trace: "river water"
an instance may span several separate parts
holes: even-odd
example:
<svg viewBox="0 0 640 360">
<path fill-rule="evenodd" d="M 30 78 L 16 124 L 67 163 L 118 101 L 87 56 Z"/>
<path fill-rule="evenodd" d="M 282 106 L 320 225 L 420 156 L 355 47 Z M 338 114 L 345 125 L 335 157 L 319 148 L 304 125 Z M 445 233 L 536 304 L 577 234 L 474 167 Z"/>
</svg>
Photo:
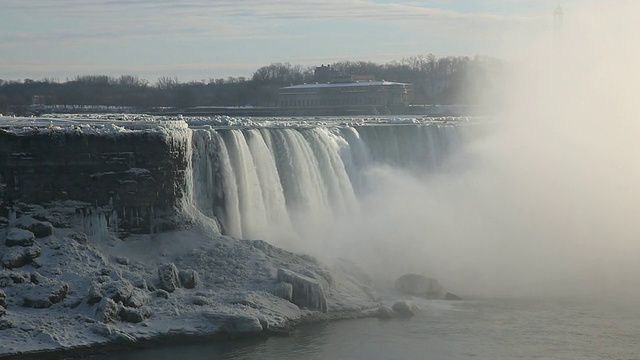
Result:
<svg viewBox="0 0 640 360">
<path fill-rule="evenodd" d="M 419 303 L 422 312 L 415 317 L 404 319 L 382 320 L 374 318 L 340 321 L 303 326 L 290 336 L 238 341 L 223 343 L 190 345 L 138 350 L 122 353 L 97 356 L 91 359 L 118 360 L 139 359 L 143 360 L 174 359 L 188 360 L 197 359 L 446 359 L 640 359 L 640 306 L 597 302 L 549 300 L 484 299 L 486 300 L 442 301 L 436 300 Z"/>
</svg>

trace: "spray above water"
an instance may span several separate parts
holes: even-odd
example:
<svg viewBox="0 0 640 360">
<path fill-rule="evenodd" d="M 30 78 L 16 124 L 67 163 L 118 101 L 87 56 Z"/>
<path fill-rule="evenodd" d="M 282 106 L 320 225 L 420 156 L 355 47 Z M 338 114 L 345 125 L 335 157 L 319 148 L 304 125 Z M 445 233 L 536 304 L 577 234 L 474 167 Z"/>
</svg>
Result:
<svg viewBox="0 0 640 360">
<path fill-rule="evenodd" d="M 640 211 L 640 163 L 637 138 L 640 133 L 636 86 L 640 82 L 639 55 L 634 44 L 640 33 L 633 15 L 639 13 L 640 4 L 623 0 L 612 5 L 564 6 L 562 39 L 557 30 L 511 60 L 503 104 L 495 117 L 464 125 L 410 125 L 258 129 L 194 130 L 194 147 L 194 196 L 203 212 L 216 218 L 223 233 L 242 238 L 263 238 L 290 249 L 322 256 L 345 257 L 364 263 L 377 278 L 392 280 L 403 273 L 416 272 L 434 276 L 454 292 L 468 295 L 505 296 L 586 296 L 590 297 L 637 296 L 639 291 L 640 222 L 636 218 Z"/>
</svg>

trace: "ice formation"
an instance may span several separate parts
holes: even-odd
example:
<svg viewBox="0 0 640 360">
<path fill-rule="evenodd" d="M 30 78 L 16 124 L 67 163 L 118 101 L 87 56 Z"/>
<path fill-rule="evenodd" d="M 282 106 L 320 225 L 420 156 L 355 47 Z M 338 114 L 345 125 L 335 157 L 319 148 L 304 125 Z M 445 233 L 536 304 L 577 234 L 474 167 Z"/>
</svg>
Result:
<svg viewBox="0 0 640 360">
<path fill-rule="evenodd" d="M 437 168 L 461 139 L 457 124 L 467 119 L 365 118 L 306 119 L 162 118 L 139 115 L 88 115 L 79 120 L 67 115 L 38 118 L 0 118 L 0 131 L 22 135 L 67 132 L 116 137 L 129 133 L 162 132 L 171 147 L 182 149 L 186 164 L 183 195 L 176 207 L 182 225 L 173 231 L 157 232 L 152 221 L 147 235 L 129 234 L 125 241 L 118 238 L 118 218 L 137 219 L 139 215 L 108 206 L 101 207 L 70 200 L 48 204 L 14 204 L 5 218 L 0 218 L 0 329 L 0 356 L 24 352 L 85 349 L 99 345 L 147 341 L 172 335 L 202 337 L 222 334 L 231 337 L 282 330 L 307 314 L 327 318 L 372 314 L 379 308 L 369 277 L 364 270 L 344 260 L 332 268 L 309 256 L 301 256 L 272 245 L 290 248 L 309 228 L 322 230 L 335 220 L 360 211 L 359 197 L 367 190 L 367 169 L 384 163 L 411 171 Z M 147 176 L 150 170 L 133 166 L 126 173 L 132 176 Z"/>
</svg>

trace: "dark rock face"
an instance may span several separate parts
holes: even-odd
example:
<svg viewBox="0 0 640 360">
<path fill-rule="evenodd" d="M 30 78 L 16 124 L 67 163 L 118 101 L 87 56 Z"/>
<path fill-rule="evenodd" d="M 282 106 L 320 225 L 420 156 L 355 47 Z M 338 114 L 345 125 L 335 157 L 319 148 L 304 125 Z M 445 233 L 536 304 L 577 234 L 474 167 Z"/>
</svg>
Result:
<svg viewBox="0 0 640 360">
<path fill-rule="evenodd" d="M 1 289 L 0 292 L 0 317 L 1 317 L 6 314 L 6 309 L 7 305 L 6 300 L 6 295 Z"/>
<path fill-rule="evenodd" d="M 193 289 L 199 281 L 199 277 L 197 272 L 194 270 L 183 270 L 179 271 L 179 276 L 180 282 L 182 286 L 183 287 L 187 289 Z"/>
<path fill-rule="evenodd" d="M 6 204 L 11 205 L 17 201 L 38 204 L 61 200 L 77 200 L 97 206 L 111 206 L 115 212 L 119 229 L 134 233 L 147 233 L 174 227 L 172 217 L 175 206 L 184 193 L 186 163 L 186 144 L 170 139 L 163 130 L 134 131 L 112 135 L 85 134 L 68 131 L 40 130 L 18 134 L 0 130 L 0 206 Z M 51 228 L 45 223 L 40 223 L 31 230 L 46 237 Z"/>
<path fill-rule="evenodd" d="M 159 284 L 159 288 L 167 291 L 168 292 L 172 292 L 181 286 L 179 272 L 174 263 L 170 263 L 160 266 L 158 269 Z"/>
</svg>

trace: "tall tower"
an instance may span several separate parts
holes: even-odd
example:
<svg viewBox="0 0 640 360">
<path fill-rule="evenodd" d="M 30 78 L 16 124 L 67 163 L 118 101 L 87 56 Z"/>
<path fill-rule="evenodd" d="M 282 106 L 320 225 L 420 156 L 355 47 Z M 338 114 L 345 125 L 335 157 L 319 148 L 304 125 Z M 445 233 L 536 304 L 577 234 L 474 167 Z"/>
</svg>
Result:
<svg viewBox="0 0 640 360">
<path fill-rule="evenodd" d="M 557 38 L 561 38 L 562 36 L 563 20 L 563 11 L 560 5 L 558 5 L 554 13 L 554 28 L 555 34 Z"/>
</svg>

